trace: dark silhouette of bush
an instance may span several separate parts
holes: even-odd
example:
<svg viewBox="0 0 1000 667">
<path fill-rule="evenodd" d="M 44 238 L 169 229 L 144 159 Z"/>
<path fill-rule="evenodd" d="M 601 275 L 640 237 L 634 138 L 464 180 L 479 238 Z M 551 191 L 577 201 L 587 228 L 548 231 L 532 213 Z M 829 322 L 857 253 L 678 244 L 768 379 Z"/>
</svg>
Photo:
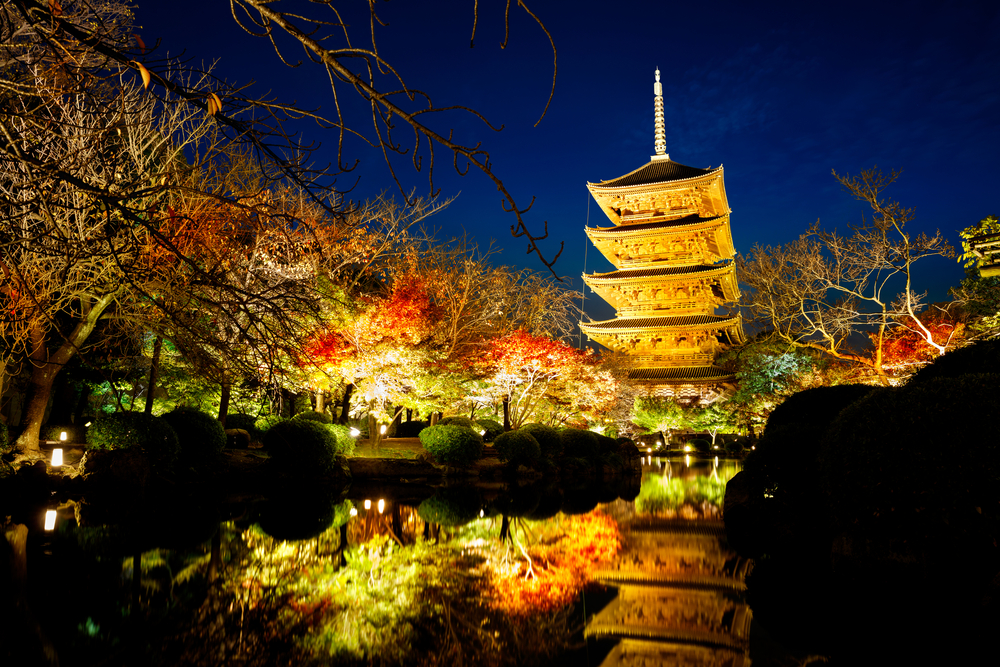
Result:
<svg viewBox="0 0 1000 667">
<path fill-rule="evenodd" d="M 919 384 L 933 379 L 946 377 L 952 378 L 967 374 L 986 373 L 1000 374 L 1000 339 L 995 338 L 990 340 L 981 341 L 947 353 L 939 357 L 932 363 L 918 370 L 910 380 L 908 384 Z"/>
<path fill-rule="evenodd" d="M 227 430 L 238 429 L 246 430 L 253 442 L 259 442 L 263 433 L 257 429 L 256 424 L 258 418 L 251 415 L 241 413 L 227 414 L 225 427 Z"/>
<path fill-rule="evenodd" d="M 809 389 L 793 394 L 773 410 L 768 420 L 765 431 L 792 423 L 803 423 L 817 430 L 824 430 L 844 408 L 872 392 L 873 386 L 860 384 L 846 384 L 834 386 L 825 386 Z"/>
<path fill-rule="evenodd" d="M 180 452 L 177 434 L 168 422 L 163 418 L 136 412 L 120 412 L 97 418 L 87 431 L 87 443 L 89 448 L 100 450 L 116 450 L 139 449 L 147 456 L 153 469 L 158 472 L 166 472 L 172 468 Z"/>
<path fill-rule="evenodd" d="M 313 421 L 324 424 L 332 424 L 333 420 L 330 414 L 323 412 L 319 412 L 311 410 L 308 410 L 295 415 L 292 419 L 301 419 Z"/>
<path fill-rule="evenodd" d="M 403 438 L 407 438 L 418 437 L 420 432 L 421 431 L 429 426 L 429 422 L 425 421 L 412 421 L 410 422 L 402 422 L 397 425 L 396 433 L 396 437 Z"/>
<path fill-rule="evenodd" d="M 264 433 L 263 444 L 269 455 L 272 464 L 278 471 L 303 477 L 314 476 L 325 476 L 333 473 L 335 467 L 334 462 L 337 452 L 337 443 L 335 433 L 327 426 L 307 419 L 297 420 L 292 419 L 275 424 Z"/>
<path fill-rule="evenodd" d="M 9 442 L 10 444 L 9 430 L 7 424 L 4 422 L 0 421 L 0 455 L 8 453 L 10 451 Z"/>
<path fill-rule="evenodd" d="M 685 442 L 685 448 L 690 447 L 692 451 L 700 453 L 710 453 L 711 449 L 711 442 L 702 438 L 694 438 Z"/>
<path fill-rule="evenodd" d="M 494 448 L 501 462 L 505 462 L 514 467 L 521 465 L 532 467 L 541 456 L 541 449 L 536 439 L 529 433 L 521 431 L 512 431 L 499 434 L 494 442 Z"/>
<path fill-rule="evenodd" d="M 472 429 L 478 433 L 479 429 L 477 423 L 473 420 L 464 416 L 449 416 L 438 421 L 436 425 L 441 425 L 460 426 Z"/>
<path fill-rule="evenodd" d="M 618 453 L 619 447 L 619 443 L 617 439 L 598 433 L 594 433 L 599 445 L 599 451 L 601 455 L 609 455 Z"/>
<path fill-rule="evenodd" d="M 579 458 L 594 462 L 600 455 L 600 444 L 596 434 L 590 431 L 578 429 L 565 428 L 558 431 L 563 447 L 563 453 L 564 457 Z"/>
<path fill-rule="evenodd" d="M 496 437 L 504 432 L 503 425 L 494 420 L 486 419 L 478 419 L 476 421 L 479 427 L 484 431 L 483 436 L 485 443 L 491 443 L 495 441 Z"/>
<path fill-rule="evenodd" d="M 226 446 L 225 431 L 221 423 L 215 418 L 208 414 L 193 408 L 179 407 L 163 415 L 163 419 L 169 423 L 176 433 L 181 450 L 180 455 L 180 462 L 190 465 L 198 465 L 207 461 L 215 461 Z"/>
<path fill-rule="evenodd" d="M 451 487 L 441 489 L 433 496 L 421 502 L 417 510 L 419 516 L 428 522 L 448 526 L 455 526 L 467 524 L 479 517 L 482 504 L 478 491 L 472 487 Z"/>
<path fill-rule="evenodd" d="M 288 489 L 269 499 L 262 509 L 258 521 L 258 528 L 276 540 L 298 541 L 314 538 L 334 526 L 335 521 L 345 513 L 338 510 L 346 507 L 346 503 L 336 504 L 336 495 L 321 487 L 301 487 L 303 488 Z"/>
<path fill-rule="evenodd" d="M 461 465 L 471 464 L 481 457 L 484 444 L 482 437 L 475 430 L 463 426 L 445 425 L 435 425 L 421 431 L 419 437 L 424 448 L 434 456 L 439 462 Z"/>
<path fill-rule="evenodd" d="M 539 444 L 543 456 L 550 459 L 556 458 L 562 455 L 563 449 L 563 443 L 559 436 L 559 431 L 553 427 L 539 423 L 527 423 L 517 430 L 529 433 Z"/>
</svg>

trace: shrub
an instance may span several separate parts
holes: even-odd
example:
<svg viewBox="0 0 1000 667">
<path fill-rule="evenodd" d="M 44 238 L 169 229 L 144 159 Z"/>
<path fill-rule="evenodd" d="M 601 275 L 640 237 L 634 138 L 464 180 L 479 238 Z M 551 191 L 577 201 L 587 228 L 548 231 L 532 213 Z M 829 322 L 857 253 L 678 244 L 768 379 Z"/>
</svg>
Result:
<svg viewBox="0 0 1000 667">
<path fill-rule="evenodd" d="M 555 458 L 561 456 L 563 451 L 563 444 L 559 435 L 559 431 L 552 427 L 539 423 L 527 423 L 517 430 L 529 433 L 539 444 L 543 456 L 547 458 Z"/>
<path fill-rule="evenodd" d="M 479 459 L 482 454 L 483 440 L 479 433 L 470 428 L 450 425 L 437 425 L 421 430 L 419 437 L 424 448 L 438 460 L 446 463 L 469 464 Z"/>
<path fill-rule="evenodd" d="M 79 443 L 84 442 L 84 433 L 85 429 L 81 426 L 68 424 L 66 425 L 47 425 L 40 430 L 40 439 L 58 441 L 62 432 L 67 432 L 67 442 L 72 443 Z"/>
<path fill-rule="evenodd" d="M 87 433 L 88 448 L 100 450 L 123 450 L 136 448 L 141 450 L 148 456 L 153 467 L 162 471 L 167 470 L 173 465 L 180 451 L 177 434 L 168 422 L 163 418 L 136 412 L 120 412 L 103 416 L 94 421 Z"/>
<path fill-rule="evenodd" d="M 934 362 L 917 371 L 908 384 L 919 384 L 932 379 L 947 377 L 952 378 L 967 374 L 980 373 L 1000 373 L 1000 339 L 995 338 L 976 343 L 950 352 L 937 358 Z"/>
<path fill-rule="evenodd" d="M 475 421 L 469 418 L 462 416 L 452 416 L 441 419 L 436 425 L 442 425 L 461 426 L 472 429 L 478 433 L 479 429 Z"/>
<path fill-rule="evenodd" d="M 262 437 L 273 425 L 287 421 L 287 419 L 278 415 L 265 415 L 257 419 L 254 424 L 255 427 Z"/>
<path fill-rule="evenodd" d="M 478 518 L 481 508 L 481 502 L 478 491 L 471 487 L 441 488 L 436 495 L 423 501 L 417 509 L 419 516 L 428 522 L 448 526 L 464 525 Z"/>
<path fill-rule="evenodd" d="M 226 437 L 222 424 L 215 418 L 208 414 L 192 408 L 179 407 L 168 413 L 164 414 L 162 418 L 169 423 L 176 433 L 181 450 L 181 457 L 192 464 L 207 459 L 215 459 L 225 447 Z"/>
<path fill-rule="evenodd" d="M 592 461 L 598 458 L 600 451 L 600 444 L 597 438 L 597 434 L 590 431 L 568 428 L 557 431 L 563 446 L 563 453 L 565 457 L 581 458 Z"/>
<path fill-rule="evenodd" d="M 508 463 L 514 467 L 521 465 L 532 466 L 541 456 L 541 449 L 536 439 L 529 433 L 521 431 L 513 431 L 499 434 L 494 443 L 494 447 L 500 460 Z"/>
<path fill-rule="evenodd" d="M 483 437 L 485 442 L 492 443 L 500 434 L 504 433 L 503 425 L 494 420 L 486 419 L 478 419 L 476 422 L 481 430 L 485 430 Z"/>
<path fill-rule="evenodd" d="M 711 449 L 711 442 L 702 438 L 695 438 L 687 441 L 685 444 L 685 448 L 690 447 L 692 451 L 703 453 L 708 453 Z"/>
<path fill-rule="evenodd" d="M 601 455 L 611 454 L 617 452 L 619 448 L 619 444 L 616 439 L 603 434 L 595 433 L 599 446 L 599 450 Z"/>
<path fill-rule="evenodd" d="M 324 424 L 332 424 L 333 420 L 330 414 L 323 412 L 319 412 L 312 410 L 308 410 L 295 415 L 292 419 L 303 420 L 309 420 Z"/>
<path fill-rule="evenodd" d="M 337 439 L 335 434 L 328 426 L 306 419 L 299 420 L 295 419 L 283 421 L 273 425 L 264 434 L 263 443 L 275 468 L 281 472 L 297 474 L 301 476 L 323 476 L 331 473 L 335 470 L 334 460 L 337 453 Z"/>
<path fill-rule="evenodd" d="M 227 415 L 225 429 L 241 429 L 247 431 L 252 441 L 259 441 L 263 433 L 255 426 L 258 418 L 247 414 L 238 413 Z"/>
<path fill-rule="evenodd" d="M 326 427 L 333 432 L 336 440 L 336 444 L 337 454 L 347 456 L 353 455 L 356 447 L 356 443 L 355 438 L 350 435 L 350 428 L 346 426 L 338 424 L 330 424 Z"/>
<path fill-rule="evenodd" d="M 423 421 L 412 421 L 410 422 L 402 422 L 397 426 L 396 433 L 397 437 L 404 438 L 409 438 L 418 437 L 420 432 L 421 431 L 429 426 L 429 422 Z"/>
<path fill-rule="evenodd" d="M 0 454 L 5 454 L 10 450 L 9 446 L 10 438 L 9 430 L 6 423 L 0 420 Z"/>
<path fill-rule="evenodd" d="M 765 431 L 792 423 L 804 423 L 820 432 L 826 428 L 844 408 L 867 395 L 873 390 L 873 386 L 858 384 L 847 384 L 834 386 L 822 386 L 795 393 L 774 409 L 768 419 Z"/>
</svg>

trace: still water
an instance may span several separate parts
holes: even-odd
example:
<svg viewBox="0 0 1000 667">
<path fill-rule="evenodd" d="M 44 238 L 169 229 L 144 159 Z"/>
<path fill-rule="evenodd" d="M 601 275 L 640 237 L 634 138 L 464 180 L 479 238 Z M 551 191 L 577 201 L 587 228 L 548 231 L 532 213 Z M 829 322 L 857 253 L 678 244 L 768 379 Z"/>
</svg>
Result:
<svg viewBox="0 0 1000 667">
<path fill-rule="evenodd" d="M 40 521 L 29 525 L 26 550 L 28 601 L 34 617 L 25 630 L 56 651 L 61 665 L 299 665 L 410 664 L 748 665 L 751 612 L 745 600 L 745 578 L 753 565 L 728 548 L 721 516 L 726 482 L 740 470 L 740 463 L 721 459 L 644 458 L 641 487 L 635 482 L 567 487 L 542 482 L 435 488 L 419 484 L 288 490 L 269 498 L 197 499 L 138 507 L 78 500 L 63 503 L 53 531 L 44 531 Z"/>
</svg>

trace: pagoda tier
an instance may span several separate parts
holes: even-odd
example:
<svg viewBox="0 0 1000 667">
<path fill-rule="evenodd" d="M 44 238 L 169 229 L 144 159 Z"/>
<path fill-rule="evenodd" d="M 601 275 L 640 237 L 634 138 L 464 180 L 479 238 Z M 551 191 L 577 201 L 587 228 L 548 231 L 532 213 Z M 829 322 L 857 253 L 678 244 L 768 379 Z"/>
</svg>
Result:
<svg viewBox="0 0 1000 667">
<path fill-rule="evenodd" d="M 739 291 L 730 259 L 717 264 L 709 265 L 680 266 L 658 265 L 582 276 L 589 287 L 617 310 L 618 314 L 624 317 L 641 315 L 660 314 L 686 315 L 704 313 L 724 304 L 738 300 Z"/>
<path fill-rule="evenodd" d="M 654 368 L 673 366 L 710 366 L 717 351 L 743 340 L 742 326 L 739 316 L 730 316 L 702 315 L 643 317 L 621 317 L 609 320 L 581 324 L 581 329 L 588 337 L 613 350 L 628 354 L 638 366 Z"/>
<path fill-rule="evenodd" d="M 630 224 L 607 228 L 585 228 L 587 235 L 601 253 L 617 268 L 626 268 L 646 265 L 651 262 L 694 263 L 712 264 L 735 255 L 729 227 L 729 215 L 725 215 L 706 218 L 695 215 L 669 219 L 660 218 L 649 222 Z"/>
</svg>

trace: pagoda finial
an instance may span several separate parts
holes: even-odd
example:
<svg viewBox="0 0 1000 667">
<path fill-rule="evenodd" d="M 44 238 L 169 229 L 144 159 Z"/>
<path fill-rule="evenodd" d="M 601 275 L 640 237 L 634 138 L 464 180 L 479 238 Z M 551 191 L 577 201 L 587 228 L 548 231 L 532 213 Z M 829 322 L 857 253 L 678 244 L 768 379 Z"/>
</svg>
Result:
<svg viewBox="0 0 1000 667">
<path fill-rule="evenodd" d="M 663 105 L 662 92 L 662 85 L 660 82 L 660 72 L 658 67 L 655 72 L 654 95 L 654 146 L 656 155 L 661 156 L 666 155 L 665 131 Z"/>
</svg>

